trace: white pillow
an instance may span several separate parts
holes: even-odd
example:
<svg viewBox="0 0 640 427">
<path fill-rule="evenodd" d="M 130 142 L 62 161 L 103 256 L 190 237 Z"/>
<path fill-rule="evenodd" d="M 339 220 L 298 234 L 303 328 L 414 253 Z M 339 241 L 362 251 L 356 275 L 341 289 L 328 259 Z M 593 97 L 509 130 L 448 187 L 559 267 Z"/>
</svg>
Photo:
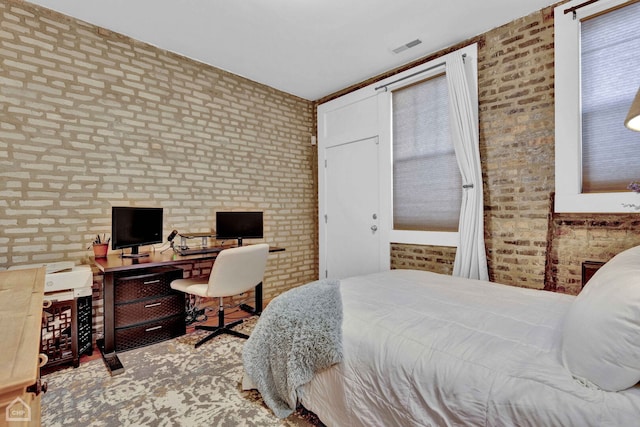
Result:
<svg viewBox="0 0 640 427">
<path fill-rule="evenodd" d="M 564 365 L 576 378 L 590 382 L 607 391 L 619 391 L 631 387 L 640 381 L 640 245 L 618 254 L 597 271 L 571 305 L 566 318 L 563 332 L 562 355 Z"/>
</svg>

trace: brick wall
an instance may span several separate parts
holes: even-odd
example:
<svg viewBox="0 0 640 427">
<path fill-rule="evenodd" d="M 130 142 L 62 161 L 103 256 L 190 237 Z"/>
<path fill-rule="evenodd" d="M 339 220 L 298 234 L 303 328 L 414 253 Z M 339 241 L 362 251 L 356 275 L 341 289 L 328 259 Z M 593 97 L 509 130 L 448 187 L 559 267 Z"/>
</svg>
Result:
<svg viewBox="0 0 640 427">
<path fill-rule="evenodd" d="M 635 214 L 553 214 L 552 199 L 555 183 L 554 48 L 553 7 L 549 7 L 483 34 L 479 50 L 479 95 L 480 143 L 485 191 L 485 236 L 491 279 L 501 283 L 577 294 L 581 288 L 581 263 L 588 260 L 606 261 L 622 250 L 640 244 L 640 222 Z"/>
<path fill-rule="evenodd" d="M 68 260 L 90 263 L 88 247 L 96 233 L 110 233 L 111 205 L 163 206 L 166 236 L 173 228 L 187 232 L 210 231 L 216 210 L 264 210 L 266 242 L 286 248 L 285 252 L 270 256 L 265 281 L 265 298 L 269 298 L 289 288 L 317 278 L 317 244 L 315 148 L 309 143 L 315 128 L 313 103 L 105 30 L 17 0 L 0 0 L 0 270 L 10 265 Z"/>
<path fill-rule="evenodd" d="M 579 215 L 562 213 L 554 215 L 550 225 L 550 233 L 552 237 L 550 241 L 546 276 L 545 289 L 572 294 L 577 294 L 581 289 L 582 261 L 595 261 L 606 262 L 615 255 L 625 249 L 640 245 L 640 217 L 636 214 L 601 214 Z"/>
<path fill-rule="evenodd" d="M 550 195 L 554 189 L 554 93 L 553 8 L 550 7 L 511 22 L 472 39 L 446 49 L 420 61 L 424 62 L 474 42 L 478 45 L 479 130 L 484 190 L 485 236 L 490 279 L 502 283 L 543 289 L 545 284 L 545 265 L 547 261 L 547 243 L 550 209 Z M 449 248 L 425 247 L 424 252 L 419 252 L 415 246 L 393 244 L 392 249 L 392 268 L 421 268 L 433 271 L 451 273 L 456 249 Z"/>
<path fill-rule="evenodd" d="M 494 29 L 471 39 L 322 99 L 321 103 L 475 42 L 479 45 L 478 55 L 480 150 L 484 185 L 485 235 L 490 279 L 501 283 L 577 294 L 580 290 L 581 265 L 583 261 L 606 261 L 622 250 L 640 244 L 640 221 L 637 214 L 602 215 L 588 214 L 552 214 L 552 195 L 555 185 L 554 42 L 553 7 L 549 7 Z M 391 268 L 416 268 L 445 273 L 452 272 L 455 249 L 413 245 L 391 244 Z"/>
<path fill-rule="evenodd" d="M 553 8 L 547 8 L 486 33 L 479 48 L 479 96 L 480 144 L 485 190 L 485 236 L 491 279 L 499 282 L 543 289 L 546 256 L 548 220 L 551 193 L 554 189 L 554 91 Z"/>
<path fill-rule="evenodd" d="M 453 270 L 453 264 L 457 248 L 420 245 L 415 245 L 391 243 L 391 269 L 413 269 L 431 271 L 443 274 L 451 274 Z"/>
</svg>

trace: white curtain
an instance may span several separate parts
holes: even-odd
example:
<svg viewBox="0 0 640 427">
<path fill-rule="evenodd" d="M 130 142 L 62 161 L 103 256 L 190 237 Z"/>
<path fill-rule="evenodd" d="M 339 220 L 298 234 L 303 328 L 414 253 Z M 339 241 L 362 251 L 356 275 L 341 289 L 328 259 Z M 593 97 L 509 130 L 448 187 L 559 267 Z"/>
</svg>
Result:
<svg viewBox="0 0 640 427">
<path fill-rule="evenodd" d="M 460 241 L 458 246 L 454 263 L 453 275 L 475 279 L 488 280 L 488 272 L 484 240 L 483 195 L 483 189 L 479 148 L 478 123 L 472 107 L 471 93 L 465 70 L 464 60 L 460 54 L 454 54 L 446 61 L 446 71 L 449 93 L 451 134 L 457 160 L 462 177 L 463 187 L 463 194 L 460 214 L 459 231 Z"/>
</svg>

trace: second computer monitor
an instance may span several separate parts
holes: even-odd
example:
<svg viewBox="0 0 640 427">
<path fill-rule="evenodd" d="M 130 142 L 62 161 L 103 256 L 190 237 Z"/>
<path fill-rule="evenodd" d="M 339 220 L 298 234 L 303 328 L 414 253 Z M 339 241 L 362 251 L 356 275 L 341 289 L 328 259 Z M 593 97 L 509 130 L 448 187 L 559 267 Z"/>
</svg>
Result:
<svg viewBox="0 0 640 427">
<path fill-rule="evenodd" d="M 259 239 L 263 238 L 263 212 L 243 212 L 224 211 L 220 212 L 216 212 L 216 238 L 219 240 L 238 239 L 238 246 L 242 246 L 242 239 Z"/>
</svg>

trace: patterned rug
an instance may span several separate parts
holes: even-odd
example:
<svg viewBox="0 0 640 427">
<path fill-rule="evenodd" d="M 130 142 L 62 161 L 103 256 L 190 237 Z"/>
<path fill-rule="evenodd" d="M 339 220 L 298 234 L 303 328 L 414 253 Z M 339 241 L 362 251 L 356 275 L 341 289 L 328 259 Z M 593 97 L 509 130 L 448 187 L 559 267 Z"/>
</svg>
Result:
<svg viewBox="0 0 640 427">
<path fill-rule="evenodd" d="M 257 391 L 242 391 L 240 385 L 242 374 L 241 353 L 244 340 L 226 335 L 220 336 L 196 349 L 192 345 L 207 332 L 198 331 L 175 339 L 118 354 L 126 370 L 123 374 L 111 377 L 101 359 L 83 363 L 77 368 L 69 368 L 46 375 L 44 379 L 48 384 L 48 391 L 42 396 L 42 425 L 47 427 L 70 426 L 244 426 L 274 426 L 297 427 L 324 426 L 314 414 L 301 407 L 286 419 L 277 419 L 266 406 Z M 249 333 L 255 323 L 252 319 L 235 329 Z"/>
</svg>

